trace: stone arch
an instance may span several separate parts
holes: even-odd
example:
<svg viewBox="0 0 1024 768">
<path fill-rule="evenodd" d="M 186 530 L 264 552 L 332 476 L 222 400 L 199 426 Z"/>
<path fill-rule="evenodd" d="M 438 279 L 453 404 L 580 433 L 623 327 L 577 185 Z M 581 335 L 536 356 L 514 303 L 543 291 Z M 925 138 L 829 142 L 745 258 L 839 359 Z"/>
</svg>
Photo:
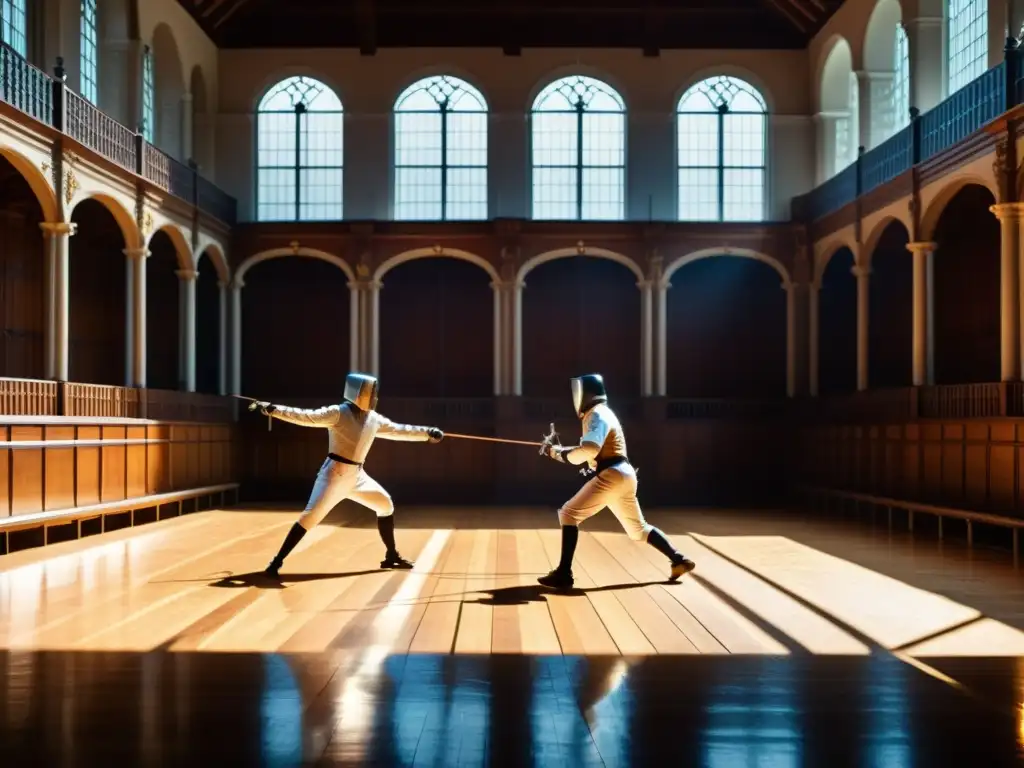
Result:
<svg viewBox="0 0 1024 768">
<path fill-rule="evenodd" d="M 220 246 L 210 243 L 196 253 L 194 263 L 193 269 L 198 270 L 199 265 L 204 256 L 208 257 L 215 269 L 220 282 L 227 284 L 231 281 L 230 268 L 226 256 Z"/>
<path fill-rule="evenodd" d="M 68 220 L 70 220 L 74 210 L 83 200 L 93 199 L 100 203 L 112 214 L 120 229 L 125 243 L 125 248 L 137 248 L 141 246 L 143 240 L 137 224 L 132 214 L 117 200 L 111 196 L 103 194 L 93 194 L 79 198 L 67 213 Z"/>
<path fill-rule="evenodd" d="M 9 147 L 0 146 L 0 152 L 25 179 L 39 204 L 45 221 L 55 223 L 61 221 L 57 200 L 51 184 L 36 165 L 23 155 Z"/>
<path fill-rule="evenodd" d="M 827 112 L 845 108 L 848 103 L 847 87 L 849 77 L 854 69 L 854 60 L 853 51 L 849 42 L 844 36 L 836 34 L 831 37 L 823 47 L 817 72 L 817 84 L 815 96 L 818 112 Z M 842 88 L 835 87 L 842 84 Z"/>
<path fill-rule="evenodd" d="M 336 255 L 316 249 L 298 247 L 300 248 L 282 248 L 272 249 L 258 253 L 246 259 L 236 270 L 233 282 L 236 287 L 244 287 L 244 276 L 255 265 L 271 259 L 293 256 L 311 258 L 331 263 L 343 271 L 349 281 L 355 281 L 355 274 L 346 262 Z"/>
<path fill-rule="evenodd" d="M 921 239 L 926 242 L 933 239 L 940 219 L 947 206 L 960 191 L 970 185 L 980 186 L 988 190 L 997 202 L 1001 197 L 993 179 L 973 174 L 954 175 L 938 192 L 926 207 L 921 218 Z"/>
<path fill-rule="evenodd" d="M 374 281 L 381 281 L 385 274 L 401 264 L 411 261 L 424 258 L 453 258 L 469 262 L 485 270 L 494 282 L 500 282 L 500 275 L 492 264 L 476 254 L 458 249 L 450 249 L 420 248 L 400 253 L 387 259 L 378 267 L 373 276 Z"/>
<path fill-rule="evenodd" d="M 529 259 L 520 267 L 516 277 L 517 283 L 523 283 L 527 275 L 534 269 L 543 264 L 557 259 L 581 255 L 606 259 L 620 264 L 628 268 L 637 278 L 638 282 L 642 282 L 646 279 L 643 270 L 633 259 L 618 252 L 602 248 L 588 246 L 582 249 L 574 248 L 562 248 L 544 252 Z"/>
<path fill-rule="evenodd" d="M 859 249 L 854 241 L 848 237 L 840 237 L 833 240 L 826 241 L 825 246 L 815 255 L 812 279 L 813 284 L 820 287 L 822 278 L 832 259 L 836 254 L 845 249 L 856 255 Z"/>
<path fill-rule="evenodd" d="M 892 223 L 897 222 L 901 224 L 908 233 L 911 231 L 910 223 L 901 216 L 891 214 L 882 217 L 870 231 L 864 240 L 861 247 L 860 260 L 863 266 L 870 267 L 874 253 L 878 246 L 880 240 L 885 232 Z"/>
<path fill-rule="evenodd" d="M 187 91 L 183 66 L 178 44 L 170 27 L 164 22 L 154 28 L 151 47 L 153 59 L 155 116 L 156 122 L 154 136 L 159 147 L 169 154 L 183 160 L 183 153 L 182 118 L 183 98 Z"/>
<path fill-rule="evenodd" d="M 672 261 L 665 270 L 659 287 L 670 288 L 672 277 L 676 271 L 689 264 L 702 259 L 723 256 L 732 256 L 752 259 L 769 265 L 782 277 L 782 287 L 787 289 L 793 283 L 788 270 L 780 261 L 773 257 L 754 250 L 743 248 L 722 247 L 705 249 L 686 254 Z"/>
<path fill-rule="evenodd" d="M 178 226 L 171 224 L 166 224 L 153 232 L 150 236 L 145 239 L 145 246 L 148 246 L 154 236 L 159 232 L 164 232 L 168 236 L 175 248 L 179 269 L 185 271 L 190 271 L 194 269 L 194 263 L 192 257 L 192 251 L 188 240 L 184 234 Z"/>
<path fill-rule="evenodd" d="M 899 0 L 878 0 L 867 22 L 864 38 L 863 49 L 864 69 L 873 72 L 891 72 L 894 68 L 895 39 L 896 29 L 902 18 L 902 10 Z"/>
</svg>

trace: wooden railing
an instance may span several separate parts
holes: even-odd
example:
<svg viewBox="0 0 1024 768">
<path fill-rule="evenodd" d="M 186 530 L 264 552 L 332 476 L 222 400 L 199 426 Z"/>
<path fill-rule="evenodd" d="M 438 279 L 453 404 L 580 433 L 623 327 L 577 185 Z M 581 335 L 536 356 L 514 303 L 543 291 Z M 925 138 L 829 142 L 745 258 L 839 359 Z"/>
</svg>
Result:
<svg viewBox="0 0 1024 768">
<path fill-rule="evenodd" d="M 90 150 L 181 198 L 201 211 L 229 225 L 237 222 L 237 206 L 235 200 L 199 174 L 196 167 L 179 164 L 172 177 L 172 158 L 144 140 L 142 135 L 121 124 L 66 86 L 62 58 L 58 63 L 53 77 L 34 66 L 7 44 L 0 43 L 0 99 L 34 119 L 56 129 Z"/>
<path fill-rule="evenodd" d="M 813 511 L 829 511 L 831 502 L 837 503 L 841 511 L 845 511 L 845 505 L 852 504 L 854 511 L 860 512 L 862 504 L 872 511 L 879 508 L 886 510 L 888 528 L 892 528 L 892 510 L 901 510 L 907 513 L 908 530 L 913 534 L 915 513 L 936 517 L 938 523 L 938 536 L 941 541 L 944 535 L 943 520 L 948 519 L 959 520 L 965 523 L 967 546 L 973 546 L 975 523 L 1009 529 L 1012 534 L 1012 550 L 1014 567 L 1019 568 L 1019 534 L 1024 525 L 1024 520 L 1006 516 L 913 501 L 835 489 L 801 486 L 798 490 L 804 497 Z"/>
<path fill-rule="evenodd" d="M 933 157 L 963 141 L 1012 108 L 1024 103 L 1024 51 L 1016 46 L 1006 49 L 1004 60 L 924 114 L 912 108 L 910 125 L 874 148 L 860 154 L 855 162 L 805 195 L 793 199 L 792 212 L 794 219 L 806 222 L 814 221 L 840 209 Z"/>
<path fill-rule="evenodd" d="M 0 419 L 4 416 L 64 416 L 80 418 L 145 418 L 163 421 L 197 422 L 216 424 L 230 423 L 234 421 L 236 401 L 232 398 L 198 393 L 133 388 L 72 382 L 59 382 L 5 378 L 0 378 Z"/>
</svg>

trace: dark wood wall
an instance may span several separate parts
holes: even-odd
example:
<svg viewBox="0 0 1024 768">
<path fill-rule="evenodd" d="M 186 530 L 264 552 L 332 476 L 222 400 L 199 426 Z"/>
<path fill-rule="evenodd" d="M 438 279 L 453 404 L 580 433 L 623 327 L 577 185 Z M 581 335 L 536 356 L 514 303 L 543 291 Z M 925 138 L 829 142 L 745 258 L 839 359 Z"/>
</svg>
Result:
<svg viewBox="0 0 1024 768">
<path fill-rule="evenodd" d="M 382 385 L 390 397 L 490 397 L 493 393 L 493 294 L 488 273 L 472 263 L 450 258 L 431 258 L 404 263 L 383 276 L 380 300 L 380 369 Z"/>
<path fill-rule="evenodd" d="M 151 254 L 147 260 L 147 384 L 150 388 L 169 390 L 182 388 L 184 384 L 181 378 L 179 338 L 181 317 L 179 312 L 181 297 L 180 280 L 176 273 L 181 269 L 174 243 L 165 232 L 159 231 L 152 236 L 149 247 Z"/>
<path fill-rule="evenodd" d="M 822 275 L 819 298 L 819 338 L 818 342 L 819 378 L 819 392 L 823 394 L 855 391 L 857 381 L 857 278 L 850 272 L 854 265 L 854 254 L 847 248 L 842 248 L 832 256 Z"/>
<path fill-rule="evenodd" d="M 38 224 L 42 221 L 42 212 L 28 184 L 6 159 L 0 158 L 0 302 L 3 308 L 3 333 L 0 339 L 0 376 L 39 379 L 45 374 L 45 341 L 44 260 L 46 243 Z"/>
<path fill-rule="evenodd" d="M 126 262 L 124 238 L 113 215 L 100 202 L 90 199 L 77 204 L 72 214 L 72 221 L 78 225 L 77 232 L 69 241 L 70 283 L 70 377 L 73 381 L 114 385 L 123 384 L 125 379 L 126 298 Z M 150 323 L 159 322 L 158 315 L 150 313 Z"/>
<path fill-rule="evenodd" d="M 692 398 L 758 398 L 784 396 L 786 380 L 786 297 L 779 274 L 769 265 L 742 257 L 717 257 L 700 260 L 685 266 L 673 275 L 672 288 L 668 291 L 666 324 L 667 392 L 669 397 Z"/>
<path fill-rule="evenodd" d="M 219 374 L 221 362 L 220 345 L 220 291 L 217 272 L 210 258 L 205 255 L 200 258 L 198 266 L 198 282 L 196 288 L 196 325 L 197 329 L 196 350 L 196 385 L 198 393 L 217 394 L 219 387 Z"/>
<path fill-rule="evenodd" d="M 336 398 L 340 396 L 349 366 L 350 302 L 346 276 L 340 269 L 322 261 L 300 258 L 280 258 L 258 264 L 245 275 L 245 286 L 242 291 L 242 388 L 244 393 L 255 396 L 283 400 L 299 398 Z"/>
<path fill-rule="evenodd" d="M 937 384 L 952 384 L 999 381 L 1000 370 L 1000 226 L 989 208 L 995 201 L 988 189 L 969 184 L 957 194 L 942 213 L 934 239 L 938 246 L 934 256 L 934 320 L 935 376 Z"/>
<path fill-rule="evenodd" d="M 567 396 L 569 379 L 582 373 L 601 372 L 612 395 L 637 398 L 640 394 L 641 298 L 635 275 L 625 266 L 601 258 L 573 257 L 554 260 L 538 266 L 526 276 L 522 302 L 522 348 L 523 394 L 527 396 Z"/>
<path fill-rule="evenodd" d="M 869 382 L 872 387 L 897 387 L 910 386 L 912 379 L 912 325 L 913 255 L 905 248 L 910 239 L 902 223 L 895 221 L 886 227 L 871 257 L 871 268 L 869 300 Z"/>
</svg>

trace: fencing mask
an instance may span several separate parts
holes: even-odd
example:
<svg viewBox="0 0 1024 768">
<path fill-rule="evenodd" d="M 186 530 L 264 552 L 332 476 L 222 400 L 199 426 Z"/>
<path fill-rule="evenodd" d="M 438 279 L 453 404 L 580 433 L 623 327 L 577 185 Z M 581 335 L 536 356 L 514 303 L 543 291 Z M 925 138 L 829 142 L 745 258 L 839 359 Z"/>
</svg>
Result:
<svg viewBox="0 0 1024 768">
<path fill-rule="evenodd" d="M 607 402 L 607 395 L 602 376 L 598 374 L 588 374 L 571 379 L 571 387 L 574 407 L 578 415 L 582 416 L 583 412 L 598 403 Z"/>
<path fill-rule="evenodd" d="M 368 411 L 375 410 L 378 400 L 378 392 L 379 388 L 377 379 L 370 375 L 359 373 L 349 373 L 346 378 L 343 399 L 351 403 L 361 410 Z"/>
</svg>

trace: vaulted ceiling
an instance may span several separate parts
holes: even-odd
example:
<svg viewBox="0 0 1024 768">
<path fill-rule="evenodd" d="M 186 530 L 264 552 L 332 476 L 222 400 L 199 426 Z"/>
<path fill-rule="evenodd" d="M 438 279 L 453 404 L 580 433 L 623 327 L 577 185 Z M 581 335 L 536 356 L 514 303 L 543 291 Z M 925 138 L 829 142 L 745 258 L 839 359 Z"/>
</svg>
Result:
<svg viewBox="0 0 1024 768">
<path fill-rule="evenodd" d="M 842 0 L 595 0 L 178 0 L 221 48 L 306 47 L 356 48 L 370 56 L 380 47 L 497 47 L 514 56 L 524 48 L 549 47 L 635 48 L 654 56 L 661 49 L 699 48 L 802 49 L 841 4 Z"/>
</svg>

